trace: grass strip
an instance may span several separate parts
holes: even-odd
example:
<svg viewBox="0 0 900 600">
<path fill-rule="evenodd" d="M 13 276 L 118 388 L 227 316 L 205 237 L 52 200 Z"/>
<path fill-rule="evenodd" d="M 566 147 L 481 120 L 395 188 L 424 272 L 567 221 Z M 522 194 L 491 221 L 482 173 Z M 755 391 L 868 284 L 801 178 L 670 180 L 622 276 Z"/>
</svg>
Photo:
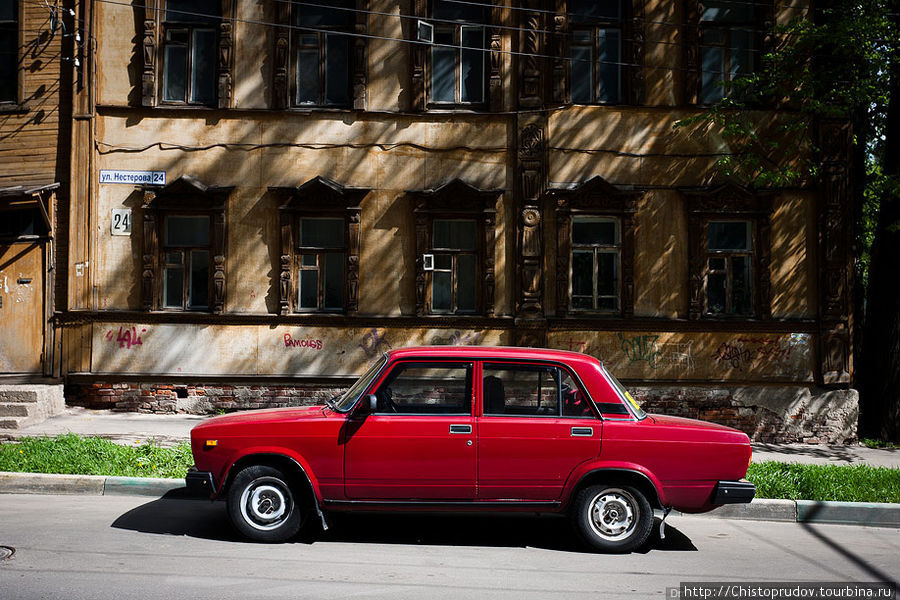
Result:
<svg viewBox="0 0 900 600">
<path fill-rule="evenodd" d="M 826 501 L 871 502 L 900 503 L 900 469 L 862 465 L 843 466 L 839 465 L 824 465 L 792 464 L 770 461 L 751 464 L 746 477 L 756 485 L 756 498 Z"/>
<path fill-rule="evenodd" d="M 83 437 L 73 434 L 65 434 L 54 437 L 27 437 L 16 442 L 0 443 L 0 471 L 142 477 L 183 478 L 187 470 L 193 463 L 189 444 L 185 443 L 174 447 L 162 447 L 155 443 L 138 443 L 137 439 L 133 445 L 123 445 L 98 437 Z"/>
</svg>

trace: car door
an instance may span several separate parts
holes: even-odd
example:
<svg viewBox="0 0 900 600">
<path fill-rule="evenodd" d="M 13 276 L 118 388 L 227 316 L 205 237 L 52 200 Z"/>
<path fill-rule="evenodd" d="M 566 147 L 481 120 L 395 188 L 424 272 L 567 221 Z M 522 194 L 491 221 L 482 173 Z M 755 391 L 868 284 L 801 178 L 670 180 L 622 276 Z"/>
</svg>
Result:
<svg viewBox="0 0 900 600">
<path fill-rule="evenodd" d="M 509 500 L 550 501 L 557 500 L 569 475 L 577 465 L 599 455 L 602 421 L 595 415 L 587 397 L 568 370 L 560 366 L 531 363 L 497 362 L 483 364 L 481 371 L 481 415 L 478 419 L 478 500 Z"/>
<path fill-rule="evenodd" d="M 473 397 L 473 363 L 462 361 L 409 361 L 396 363 L 375 387 L 377 405 L 374 411 L 369 411 L 367 398 L 361 410 L 351 418 L 345 438 L 345 494 L 352 499 L 393 500 L 471 500 L 475 498 L 475 420 L 472 415 Z"/>
</svg>

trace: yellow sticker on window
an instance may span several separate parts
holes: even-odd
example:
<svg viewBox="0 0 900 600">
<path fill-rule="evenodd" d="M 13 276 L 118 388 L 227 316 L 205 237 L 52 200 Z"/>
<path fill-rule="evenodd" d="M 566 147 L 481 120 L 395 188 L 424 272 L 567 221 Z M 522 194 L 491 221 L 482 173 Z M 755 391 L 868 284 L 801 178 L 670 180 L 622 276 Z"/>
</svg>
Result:
<svg viewBox="0 0 900 600">
<path fill-rule="evenodd" d="M 635 400 L 628 391 L 625 391 L 625 396 L 626 398 L 637 411 L 638 411 L 642 410 Z"/>
</svg>

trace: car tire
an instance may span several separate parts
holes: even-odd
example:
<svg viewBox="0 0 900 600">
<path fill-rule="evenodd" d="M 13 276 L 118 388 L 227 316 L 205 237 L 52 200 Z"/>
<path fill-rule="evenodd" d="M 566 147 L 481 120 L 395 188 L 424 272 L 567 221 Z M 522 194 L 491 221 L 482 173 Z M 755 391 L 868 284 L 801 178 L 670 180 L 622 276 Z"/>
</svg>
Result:
<svg viewBox="0 0 900 600">
<path fill-rule="evenodd" d="M 574 501 L 571 514 L 575 528 L 586 544 L 593 549 L 605 552 L 618 553 L 630 552 L 644 544 L 651 533 L 653 522 L 653 511 L 645 495 L 639 490 L 629 486 L 607 485 L 594 485 L 581 490 L 577 495 Z"/>
<path fill-rule="evenodd" d="M 228 514 L 235 528 L 243 535 L 251 540 L 263 542 L 281 542 L 291 538 L 297 534 L 304 522 L 304 510 L 298 498 L 297 487 L 294 480 L 275 468 L 261 465 L 255 465 L 243 469 L 236 476 L 228 492 L 227 501 Z"/>
</svg>

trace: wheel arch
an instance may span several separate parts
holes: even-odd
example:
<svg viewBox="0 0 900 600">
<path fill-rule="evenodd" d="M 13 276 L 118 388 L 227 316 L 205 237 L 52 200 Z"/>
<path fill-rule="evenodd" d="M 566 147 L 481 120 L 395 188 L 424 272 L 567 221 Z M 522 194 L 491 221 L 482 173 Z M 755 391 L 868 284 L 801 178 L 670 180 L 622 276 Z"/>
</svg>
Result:
<svg viewBox="0 0 900 600">
<path fill-rule="evenodd" d="M 568 494 L 565 504 L 565 509 L 582 489 L 593 485 L 604 484 L 614 484 L 627 485 L 639 490 L 645 495 L 652 508 L 663 509 L 664 501 L 655 482 L 645 473 L 637 469 L 624 467 L 597 467 L 581 475 Z"/>
</svg>

